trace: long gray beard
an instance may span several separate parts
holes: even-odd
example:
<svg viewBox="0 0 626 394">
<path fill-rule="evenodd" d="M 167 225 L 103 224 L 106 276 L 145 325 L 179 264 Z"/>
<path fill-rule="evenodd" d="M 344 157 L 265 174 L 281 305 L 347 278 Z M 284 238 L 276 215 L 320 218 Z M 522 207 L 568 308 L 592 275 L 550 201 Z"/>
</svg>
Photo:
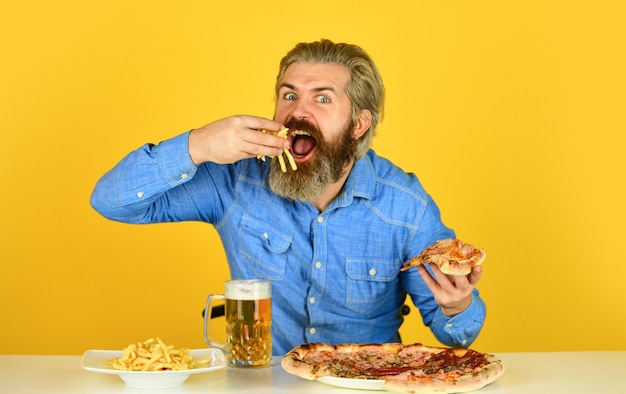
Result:
<svg viewBox="0 0 626 394">
<path fill-rule="evenodd" d="M 334 170 L 329 162 L 323 162 L 318 165 L 319 168 L 306 176 L 290 176 L 283 173 L 277 160 L 272 160 L 268 180 L 269 186 L 274 192 L 283 197 L 295 201 L 312 201 L 320 195 L 328 185 L 336 181 L 340 177 L 335 174 L 336 168 Z M 301 170 L 300 167 L 296 172 Z"/>
<path fill-rule="evenodd" d="M 316 198 L 331 184 L 338 181 L 345 171 L 345 167 L 355 155 L 357 145 L 352 136 L 352 129 L 351 124 L 337 140 L 332 143 L 319 142 L 314 162 L 300 163 L 297 170 L 293 171 L 288 167 L 287 173 L 283 173 L 277 160 L 271 160 L 268 181 L 271 190 L 283 197 L 295 201 L 312 201 Z"/>
</svg>

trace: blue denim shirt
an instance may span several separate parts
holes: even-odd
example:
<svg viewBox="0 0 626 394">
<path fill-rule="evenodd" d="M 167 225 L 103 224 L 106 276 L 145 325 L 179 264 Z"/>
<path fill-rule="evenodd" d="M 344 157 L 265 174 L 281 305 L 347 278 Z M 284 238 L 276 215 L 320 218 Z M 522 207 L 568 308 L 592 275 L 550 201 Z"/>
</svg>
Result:
<svg viewBox="0 0 626 394">
<path fill-rule="evenodd" d="M 299 344 L 309 342 L 340 343 L 380 343 L 400 341 L 398 330 L 404 319 L 400 311 L 408 294 L 419 309 L 423 321 L 444 345 L 459 347 L 469 346 L 477 336 L 485 319 L 485 307 L 476 290 L 470 305 L 464 312 L 452 317 L 443 315 L 429 290 L 415 269 L 399 272 L 403 263 L 437 240 L 454 236 L 454 232 L 442 223 L 438 208 L 414 174 L 408 174 L 372 151 L 356 163 L 341 194 L 321 213 L 309 203 L 288 201 L 271 192 L 266 181 L 268 164 L 256 159 L 244 160 L 231 165 L 204 164 L 195 167 L 188 153 L 188 132 L 156 145 L 148 144 L 128 155 L 99 181 L 91 197 L 91 205 L 106 218 L 129 223 L 150 223 L 194 220 L 212 223 L 222 239 L 232 278 L 264 278 L 272 280 L 273 304 L 273 353 L 280 356 Z"/>
</svg>

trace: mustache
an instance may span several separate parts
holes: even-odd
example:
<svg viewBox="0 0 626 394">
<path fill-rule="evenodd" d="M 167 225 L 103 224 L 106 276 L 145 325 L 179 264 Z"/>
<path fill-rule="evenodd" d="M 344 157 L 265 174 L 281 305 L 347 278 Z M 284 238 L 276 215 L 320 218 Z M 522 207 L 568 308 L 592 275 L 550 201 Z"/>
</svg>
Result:
<svg viewBox="0 0 626 394">
<path fill-rule="evenodd" d="M 291 118 L 285 123 L 285 127 L 289 128 L 291 131 L 298 130 L 303 131 L 308 133 L 312 136 L 317 139 L 321 139 L 321 133 L 317 127 L 308 121 L 303 119 L 299 119 Z"/>
</svg>

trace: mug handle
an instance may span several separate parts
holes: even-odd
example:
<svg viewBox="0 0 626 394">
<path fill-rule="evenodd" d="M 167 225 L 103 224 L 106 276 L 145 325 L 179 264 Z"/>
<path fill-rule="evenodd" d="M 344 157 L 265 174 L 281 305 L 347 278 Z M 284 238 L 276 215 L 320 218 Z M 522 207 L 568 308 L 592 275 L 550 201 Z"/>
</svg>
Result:
<svg viewBox="0 0 626 394">
<path fill-rule="evenodd" d="M 227 343 L 220 343 L 216 341 L 211 337 L 210 332 L 210 320 L 212 313 L 212 300 L 224 300 L 225 296 L 221 294 L 210 294 L 207 299 L 205 308 L 204 321 L 204 339 L 207 344 L 225 351 L 227 347 Z"/>
</svg>

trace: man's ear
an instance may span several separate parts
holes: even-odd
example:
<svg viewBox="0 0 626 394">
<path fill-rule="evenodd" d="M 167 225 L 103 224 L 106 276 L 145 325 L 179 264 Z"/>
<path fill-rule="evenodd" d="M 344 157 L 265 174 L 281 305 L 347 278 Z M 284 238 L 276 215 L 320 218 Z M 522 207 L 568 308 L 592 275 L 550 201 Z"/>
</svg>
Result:
<svg viewBox="0 0 626 394">
<path fill-rule="evenodd" d="M 360 112 L 354 126 L 353 135 L 355 140 L 358 140 L 369 128 L 371 124 L 372 120 L 372 116 L 371 111 L 367 109 L 360 110 Z"/>
</svg>

